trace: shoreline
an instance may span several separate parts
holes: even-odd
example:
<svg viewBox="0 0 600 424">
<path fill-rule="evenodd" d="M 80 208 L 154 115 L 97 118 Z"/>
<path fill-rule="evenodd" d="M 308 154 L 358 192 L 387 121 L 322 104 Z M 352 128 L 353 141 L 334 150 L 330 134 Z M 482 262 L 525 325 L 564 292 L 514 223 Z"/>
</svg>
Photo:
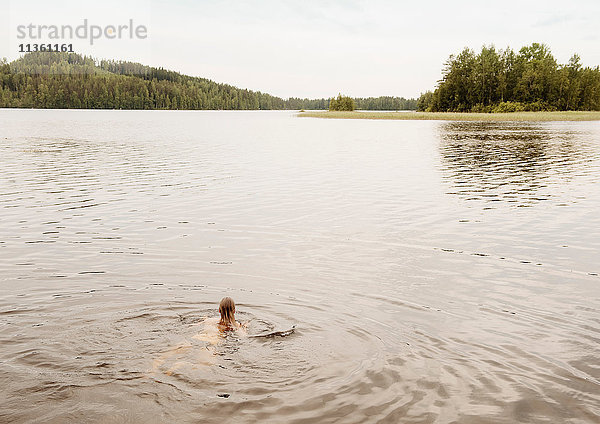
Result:
<svg viewBox="0 0 600 424">
<path fill-rule="evenodd" d="M 431 120 L 454 121 L 538 121 L 542 122 L 555 121 L 600 121 L 600 111 L 568 111 L 546 112 L 522 112 L 500 113 L 471 113 L 449 112 L 420 112 L 404 111 L 400 112 L 340 111 L 331 112 L 329 111 L 313 111 L 309 112 L 299 112 L 297 116 L 302 117 L 329 119 L 360 119 L 383 120 Z"/>
</svg>

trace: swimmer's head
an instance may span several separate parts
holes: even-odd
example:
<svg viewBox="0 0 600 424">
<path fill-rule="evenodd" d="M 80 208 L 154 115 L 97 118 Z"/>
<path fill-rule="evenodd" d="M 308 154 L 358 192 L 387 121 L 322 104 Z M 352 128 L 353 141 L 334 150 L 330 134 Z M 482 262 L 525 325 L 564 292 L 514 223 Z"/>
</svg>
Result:
<svg viewBox="0 0 600 424">
<path fill-rule="evenodd" d="M 221 300 L 219 307 L 219 311 L 221 315 L 221 324 L 229 324 L 235 322 L 234 313 L 235 315 L 235 304 L 232 298 L 226 297 Z"/>
</svg>

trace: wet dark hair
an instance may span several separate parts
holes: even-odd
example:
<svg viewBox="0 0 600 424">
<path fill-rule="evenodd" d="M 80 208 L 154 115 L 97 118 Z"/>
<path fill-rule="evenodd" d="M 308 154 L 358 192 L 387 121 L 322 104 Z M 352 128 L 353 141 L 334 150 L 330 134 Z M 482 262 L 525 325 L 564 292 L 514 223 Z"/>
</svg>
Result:
<svg viewBox="0 0 600 424">
<path fill-rule="evenodd" d="M 236 320 L 234 319 L 235 309 L 235 304 L 232 298 L 226 297 L 221 300 L 219 307 L 219 311 L 221 315 L 221 323 L 225 324 L 229 324 Z"/>
</svg>

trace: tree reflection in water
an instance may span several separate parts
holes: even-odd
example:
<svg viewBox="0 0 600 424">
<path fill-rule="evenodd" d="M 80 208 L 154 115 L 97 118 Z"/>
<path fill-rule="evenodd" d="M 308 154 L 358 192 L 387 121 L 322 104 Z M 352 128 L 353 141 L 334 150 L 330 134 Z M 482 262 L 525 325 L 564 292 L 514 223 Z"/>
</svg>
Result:
<svg viewBox="0 0 600 424">
<path fill-rule="evenodd" d="M 598 158 L 598 146 L 591 143 L 590 134 L 557 124 L 510 122 L 449 122 L 440 126 L 440 166 L 443 178 L 450 187 L 446 194 L 458 195 L 461 199 L 471 201 L 496 202 L 513 206 L 524 207 L 549 200 L 556 196 L 556 186 L 589 172 L 585 164 Z"/>
</svg>

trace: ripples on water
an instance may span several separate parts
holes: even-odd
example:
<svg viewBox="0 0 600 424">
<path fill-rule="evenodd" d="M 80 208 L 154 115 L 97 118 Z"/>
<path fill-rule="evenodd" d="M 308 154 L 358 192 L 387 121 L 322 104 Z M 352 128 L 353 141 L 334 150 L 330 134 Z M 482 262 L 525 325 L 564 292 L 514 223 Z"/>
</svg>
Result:
<svg viewBox="0 0 600 424">
<path fill-rule="evenodd" d="M 455 122 L 443 125 L 440 129 L 442 163 L 447 173 L 447 178 L 457 190 L 447 193 L 459 195 L 466 201 L 477 200 L 488 202 L 506 202 L 518 207 L 526 207 L 539 202 L 557 199 L 561 207 L 574 200 L 567 197 L 564 192 L 572 178 L 591 178 L 590 185 L 596 181 L 598 168 L 593 164 L 598 161 L 597 140 L 591 139 L 589 131 L 572 128 L 567 128 L 553 131 L 552 124 L 520 123 Z"/>
<path fill-rule="evenodd" d="M 288 113 L 250 112 L 0 111 L 0 385 L 0 422 L 256 422 L 596 422 L 600 415 L 600 385 L 598 292 L 600 129 L 597 123 L 454 123 L 411 121 L 347 121 L 299 119 Z M 215 316 L 219 299 L 227 294 L 236 300 L 241 320 L 250 320 L 250 335 L 296 327 L 293 335 L 266 339 L 231 336 L 214 346 L 197 337 L 202 319 Z"/>
</svg>

